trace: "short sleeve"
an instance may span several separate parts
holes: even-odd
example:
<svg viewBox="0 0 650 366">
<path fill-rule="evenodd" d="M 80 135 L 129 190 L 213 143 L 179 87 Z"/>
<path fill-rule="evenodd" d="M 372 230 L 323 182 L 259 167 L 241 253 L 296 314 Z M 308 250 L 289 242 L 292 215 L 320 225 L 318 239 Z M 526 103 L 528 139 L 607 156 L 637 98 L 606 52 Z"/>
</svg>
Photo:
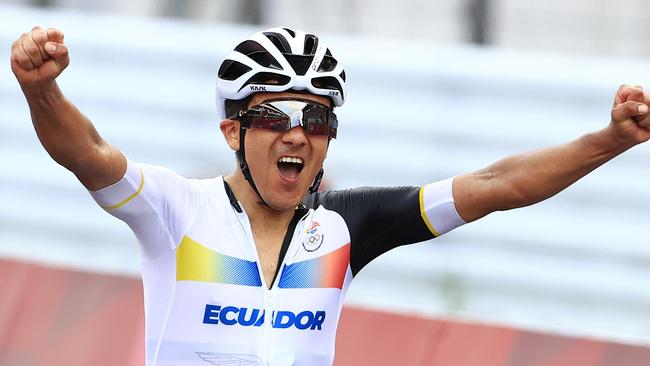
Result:
<svg viewBox="0 0 650 366">
<path fill-rule="evenodd" d="M 144 260 L 153 260 L 167 254 L 175 249 L 196 214 L 198 208 L 201 204 L 202 188 L 198 181 L 185 178 L 168 169 L 156 166 L 136 163 L 127 158 L 127 169 L 123 178 L 113 185 L 90 193 L 94 200 L 107 212 L 125 222 L 135 234 L 139 242 Z"/>
<path fill-rule="evenodd" d="M 420 212 L 423 219 L 428 228 L 435 236 L 439 236 L 448 232 L 466 223 L 459 215 L 455 207 L 452 189 L 453 177 L 445 180 L 429 184 L 421 187 L 419 194 Z"/>
</svg>

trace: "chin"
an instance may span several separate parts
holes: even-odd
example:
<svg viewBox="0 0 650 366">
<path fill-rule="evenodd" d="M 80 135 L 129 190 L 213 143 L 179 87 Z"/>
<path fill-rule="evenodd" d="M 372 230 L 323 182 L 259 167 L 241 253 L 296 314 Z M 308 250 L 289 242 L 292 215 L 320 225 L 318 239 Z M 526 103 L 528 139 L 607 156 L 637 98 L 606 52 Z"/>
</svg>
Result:
<svg viewBox="0 0 650 366">
<path fill-rule="evenodd" d="M 306 196 L 308 189 L 302 190 L 303 194 L 294 194 L 287 192 L 287 194 L 280 194 L 266 201 L 272 209 L 279 211 L 293 210 L 294 209 L 303 202 L 305 196 Z"/>
</svg>

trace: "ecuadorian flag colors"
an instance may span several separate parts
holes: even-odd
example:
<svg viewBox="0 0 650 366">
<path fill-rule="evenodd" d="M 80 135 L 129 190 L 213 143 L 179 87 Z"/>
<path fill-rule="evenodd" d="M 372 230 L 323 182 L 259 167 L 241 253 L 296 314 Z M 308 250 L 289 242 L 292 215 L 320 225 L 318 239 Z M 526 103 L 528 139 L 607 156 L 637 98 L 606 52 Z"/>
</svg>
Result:
<svg viewBox="0 0 650 366">
<path fill-rule="evenodd" d="M 249 261 L 219 253 L 185 236 L 177 249 L 176 260 L 176 281 L 194 281 L 249 286 L 263 286 L 257 264 L 253 261 Z M 282 288 L 342 288 L 349 263 L 350 251 L 350 243 L 322 256 L 284 266 L 281 275 L 278 286 Z"/>
<path fill-rule="evenodd" d="M 216 252 L 185 236 L 177 249 L 176 257 L 177 281 L 197 281 L 248 286 L 262 286 L 261 278 L 257 265 L 254 261 L 248 261 Z"/>
<path fill-rule="evenodd" d="M 350 252 L 350 245 L 349 243 L 334 251 L 319 257 L 299 262 L 284 266 L 278 286 L 281 288 L 335 288 L 342 289 L 349 262 Z"/>
</svg>

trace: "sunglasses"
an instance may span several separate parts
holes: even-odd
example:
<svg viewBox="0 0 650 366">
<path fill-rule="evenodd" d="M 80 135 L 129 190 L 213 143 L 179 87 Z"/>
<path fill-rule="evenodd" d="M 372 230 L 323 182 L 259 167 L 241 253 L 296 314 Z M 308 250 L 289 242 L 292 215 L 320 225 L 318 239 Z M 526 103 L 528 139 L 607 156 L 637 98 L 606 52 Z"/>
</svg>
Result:
<svg viewBox="0 0 650 366">
<path fill-rule="evenodd" d="M 294 127 L 301 126 L 307 134 L 327 136 L 331 138 L 336 138 L 338 122 L 337 118 L 332 109 L 325 105 L 293 100 L 281 100 L 268 102 L 240 111 L 238 117 L 243 128 L 259 128 L 281 132 L 286 132 Z"/>
</svg>

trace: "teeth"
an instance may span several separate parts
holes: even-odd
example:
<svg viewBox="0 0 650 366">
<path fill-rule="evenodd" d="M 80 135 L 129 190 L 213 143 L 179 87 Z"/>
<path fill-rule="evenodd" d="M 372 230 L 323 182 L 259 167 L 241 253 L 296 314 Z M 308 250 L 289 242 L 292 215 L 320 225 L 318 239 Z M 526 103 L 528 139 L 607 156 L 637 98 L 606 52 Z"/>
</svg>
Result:
<svg viewBox="0 0 650 366">
<path fill-rule="evenodd" d="M 295 157 L 283 157 L 278 161 L 281 162 L 288 163 L 303 164 L 303 160 L 299 158 Z"/>
</svg>

